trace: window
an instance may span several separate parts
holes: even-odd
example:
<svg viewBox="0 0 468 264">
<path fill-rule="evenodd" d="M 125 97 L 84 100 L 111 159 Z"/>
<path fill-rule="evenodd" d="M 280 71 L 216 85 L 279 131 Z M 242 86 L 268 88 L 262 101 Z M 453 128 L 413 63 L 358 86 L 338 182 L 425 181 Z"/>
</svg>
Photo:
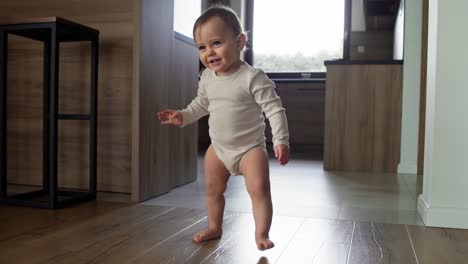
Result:
<svg viewBox="0 0 468 264">
<path fill-rule="evenodd" d="M 312 72 L 325 72 L 324 60 L 339 59 L 343 58 L 343 44 L 345 13 L 345 0 L 290 0 L 286 1 L 280 0 L 254 0 L 253 9 L 254 14 L 250 14 L 250 20 L 253 16 L 253 26 L 251 30 L 252 46 L 252 65 L 270 73 L 278 72 L 289 73 Z"/>
<path fill-rule="evenodd" d="M 174 31 L 179 33 L 191 39 L 193 38 L 192 30 L 196 19 L 200 16 L 201 12 L 201 0 L 174 0 Z"/>
</svg>

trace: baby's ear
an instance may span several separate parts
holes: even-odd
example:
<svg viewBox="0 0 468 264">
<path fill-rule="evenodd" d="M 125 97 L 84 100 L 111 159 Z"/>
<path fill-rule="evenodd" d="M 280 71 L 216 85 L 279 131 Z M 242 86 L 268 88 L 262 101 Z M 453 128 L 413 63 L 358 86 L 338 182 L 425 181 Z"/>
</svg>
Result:
<svg viewBox="0 0 468 264">
<path fill-rule="evenodd" d="M 247 36 L 243 33 L 240 33 L 238 37 L 238 46 L 239 50 L 243 50 L 246 45 L 247 40 Z"/>
</svg>

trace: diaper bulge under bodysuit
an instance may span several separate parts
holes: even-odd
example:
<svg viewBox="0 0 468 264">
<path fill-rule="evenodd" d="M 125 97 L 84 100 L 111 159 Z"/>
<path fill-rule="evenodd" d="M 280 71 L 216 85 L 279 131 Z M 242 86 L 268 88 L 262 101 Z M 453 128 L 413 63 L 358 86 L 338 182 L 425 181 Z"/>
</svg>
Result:
<svg viewBox="0 0 468 264">
<path fill-rule="evenodd" d="M 183 116 L 183 126 L 189 125 L 209 113 L 209 132 L 213 148 L 216 154 L 232 175 L 241 174 L 240 169 L 242 159 L 249 150 L 258 147 L 266 151 L 265 138 L 264 134 L 265 126 L 263 112 L 269 120 L 272 130 L 274 146 L 281 144 L 289 146 L 289 136 L 285 110 L 282 106 L 281 100 L 274 91 L 275 85 L 266 75 L 263 71 L 256 69 L 243 62 L 238 71 L 229 76 L 218 76 L 208 68 L 203 71 L 199 84 L 198 95 L 186 109 L 180 111 Z"/>
</svg>

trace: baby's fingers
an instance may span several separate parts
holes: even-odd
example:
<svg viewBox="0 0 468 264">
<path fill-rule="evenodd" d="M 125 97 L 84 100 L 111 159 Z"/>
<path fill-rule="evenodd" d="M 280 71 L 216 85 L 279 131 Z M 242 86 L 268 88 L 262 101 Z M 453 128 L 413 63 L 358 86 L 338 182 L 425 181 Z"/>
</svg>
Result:
<svg viewBox="0 0 468 264">
<path fill-rule="evenodd" d="M 162 111 L 161 111 L 157 113 L 158 118 L 161 119 L 169 119 L 173 117 L 175 111 L 173 110 L 167 109 Z"/>
<path fill-rule="evenodd" d="M 279 159 L 280 165 L 285 165 L 285 158 L 283 153 Z"/>
<path fill-rule="evenodd" d="M 173 124 L 174 122 L 174 120 L 172 119 L 162 119 L 160 123 L 165 125 L 169 124 Z"/>
<path fill-rule="evenodd" d="M 278 148 L 278 155 L 277 159 L 278 159 L 281 165 L 284 165 L 288 163 L 289 155 L 289 151 L 286 149 L 282 147 Z"/>
<path fill-rule="evenodd" d="M 281 163 L 281 162 L 283 158 L 283 153 L 280 148 L 276 148 L 278 149 L 275 149 L 275 156 L 280 163 Z"/>
<path fill-rule="evenodd" d="M 284 153 L 281 161 L 281 165 L 286 165 L 288 163 L 289 157 L 288 153 Z"/>
</svg>

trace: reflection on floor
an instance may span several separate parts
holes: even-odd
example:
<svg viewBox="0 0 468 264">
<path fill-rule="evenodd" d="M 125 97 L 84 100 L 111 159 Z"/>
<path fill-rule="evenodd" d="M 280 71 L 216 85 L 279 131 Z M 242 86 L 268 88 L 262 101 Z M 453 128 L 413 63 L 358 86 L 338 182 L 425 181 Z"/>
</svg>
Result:
<svg viewBox="0 0 468 264">
<path fill-rule="evenodd" d="M 274 210 L 274 215 L 326 219 L 355 220 L 382 223 L 407 224 L 419 225 L 423 224 L 417 212 L 417 196 L 419 192 L 416 175 L 405 175 L 374 173 L 352 173 L 324 171 L 322 161 L 304 154 L 295 154 L 286 166 L 280 166 L 274 158 L 270 156 L 270 169 Z M 177 188 L 164 195 L 144 202 L 143 204 L 205 209 L 205 202 L 203 168 L 203 155 L 199 155 L 199 175 L 197 181 Z M 229 181 L 226 193 L 226 210 L 233 212 L 251 212 L 250 200 L 242 176 L 232 176 Z"/>
</svg>

